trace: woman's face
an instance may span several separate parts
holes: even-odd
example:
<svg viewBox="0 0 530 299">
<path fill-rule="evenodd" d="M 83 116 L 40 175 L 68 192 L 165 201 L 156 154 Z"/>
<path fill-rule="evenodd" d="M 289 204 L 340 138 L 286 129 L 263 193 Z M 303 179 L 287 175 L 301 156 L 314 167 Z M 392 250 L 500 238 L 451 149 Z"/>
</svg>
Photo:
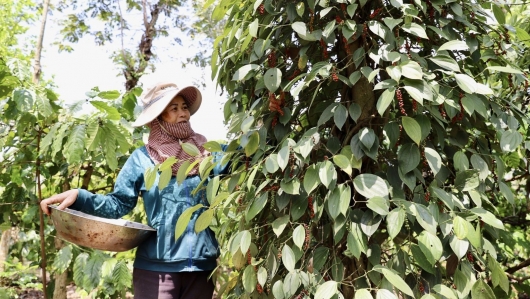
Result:
<svg viewBox="0 0 530 299">
<path fill-rule="evenodd" d="M 190 112 L 189 112 L 187 104 L 182 96 L 176 96 L 170 103 L 160 115 L 163 121 L 170 123 L 177 123 L 182 122 L 189 121 L 190 117 Z"/>
</svg>

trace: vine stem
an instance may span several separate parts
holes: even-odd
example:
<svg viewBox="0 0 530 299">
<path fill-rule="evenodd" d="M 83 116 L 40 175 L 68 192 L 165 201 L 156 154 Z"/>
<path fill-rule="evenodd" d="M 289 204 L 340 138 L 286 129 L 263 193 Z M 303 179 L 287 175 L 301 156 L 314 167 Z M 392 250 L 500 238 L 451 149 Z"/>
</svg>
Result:
<svg viewBox="0 0 530 299">
<path fill-rule="evenodd" d="M 42 200 L 41 182 L 40 173 L 40 168 L 41 162 L 39 154 L 40 150 L 40 146 L 42 131 L 39 129 L 37 137 L 37 149 L 36 170 L 37 183 L 39 206 L 40 230 L 39 229 L 40 239 L 41 251 L 41 255 L 42 261 L 41 259 L 42 278 L 44 298 L 47 299 L 46 280 L 46 263 L 47 265 L 46 256 L 45 244 L 44 227 L 44 215 L 42 209 L 40 209 L 40 203 Z"/>
</svg>

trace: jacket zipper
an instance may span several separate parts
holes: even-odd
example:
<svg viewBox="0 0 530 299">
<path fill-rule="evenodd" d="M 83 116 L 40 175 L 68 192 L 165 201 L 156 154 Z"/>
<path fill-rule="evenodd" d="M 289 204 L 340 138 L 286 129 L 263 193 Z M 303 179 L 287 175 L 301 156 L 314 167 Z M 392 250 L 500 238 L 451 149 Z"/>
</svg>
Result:
<svg viewBox="0 0 530 299">
<path fill-rule="evenodd" d="M 188 271 L 192 272 L 192 245 L 194 245 L 191 242 L 192 239 L 190 235 L 188 238 L 189 254 L 188 267 Z M 186 185 L 185 181 L 184 179 L 183 183 L 186 190 L 188 206 L 189 209 L 191 206 L 191 201 L 190 197 L 189 190 Z M 191 234 L 191 230 L 188 226 L 188 234 Z"/>
</svg>

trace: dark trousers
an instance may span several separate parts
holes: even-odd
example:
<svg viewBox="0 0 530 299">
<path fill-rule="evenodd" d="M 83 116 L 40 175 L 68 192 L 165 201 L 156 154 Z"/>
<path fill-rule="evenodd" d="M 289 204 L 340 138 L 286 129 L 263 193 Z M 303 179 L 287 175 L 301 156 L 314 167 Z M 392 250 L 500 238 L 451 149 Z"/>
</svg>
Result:
<svg viewBox="0 0 530 299">
<path fill-rule="evenodd" d="M 211 272 L 210 271 L 196 272 L 157 272 L 134 268 L 133 277 L 134 299 L 211 299 L 213 295 L 214 287 L 212 280 L 208 278 Z"/>
</svg>

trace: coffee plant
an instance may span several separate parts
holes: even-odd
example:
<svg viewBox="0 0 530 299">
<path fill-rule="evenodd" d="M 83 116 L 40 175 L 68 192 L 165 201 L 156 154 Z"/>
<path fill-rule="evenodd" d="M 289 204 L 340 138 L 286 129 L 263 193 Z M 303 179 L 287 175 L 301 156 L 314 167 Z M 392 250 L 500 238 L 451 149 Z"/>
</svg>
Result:
<svg viewBox="0 0 530 299">
<path fill-rule="evenodd" d="M 51 88 L 31 83 L 29 64 L 23 60 L 13 59 L 6 61 L 0 58 L 0 103 L 2 110 L 0 121 L 0 166 L 0 212 L 3 217 L 2 231 L 11 229 L 16 232 L 13 246 L 7 259 L 5 273 L 16 271 L 22 274 L 20 267 L 25 266 L 31 269 L 46 265 L 51 274 L 67 271 L 81 293 L 97 294 L 98 298 L 123 298 L 126 292 L 131 290 L 133 252 L 121 253 L 106 253 L 76 246 L 72 244 L 57 246 L 53 224 L 46 218 L 43 229 L 45 256 L 39 243 L 39 229 L 38 200 L 75 187 L 107 192 L 111 189 L 119 167 L 133 148 L 141 144 L 141 131 L 133 139 L 132 129 L 119 121 L 125 118 L 131 118 L 136 104 L 136 95 L 142 90 L 136 89 L 122 96 L 118 91 L 100 91 L 96 89 L 86 92 L 87 99 L 76 105 L 61 107 L 57 104 L 58 98 Z M 75 117 L 76 110 L 84 105 L 94 106 L 94 112 L 85 117 Z M 6 276 L 4 285 L 9 287 L 20 282 L 20 278 Z M 133 220 L 142 221 L 141 204 L 129 217 Z M 38 189 L 36 176 L 41 178 L 42 190 Z M 53 279 L 48 288 L 53 292 Z M 27 274 L 36 273 L 27 270 Z"/>
</svg>

